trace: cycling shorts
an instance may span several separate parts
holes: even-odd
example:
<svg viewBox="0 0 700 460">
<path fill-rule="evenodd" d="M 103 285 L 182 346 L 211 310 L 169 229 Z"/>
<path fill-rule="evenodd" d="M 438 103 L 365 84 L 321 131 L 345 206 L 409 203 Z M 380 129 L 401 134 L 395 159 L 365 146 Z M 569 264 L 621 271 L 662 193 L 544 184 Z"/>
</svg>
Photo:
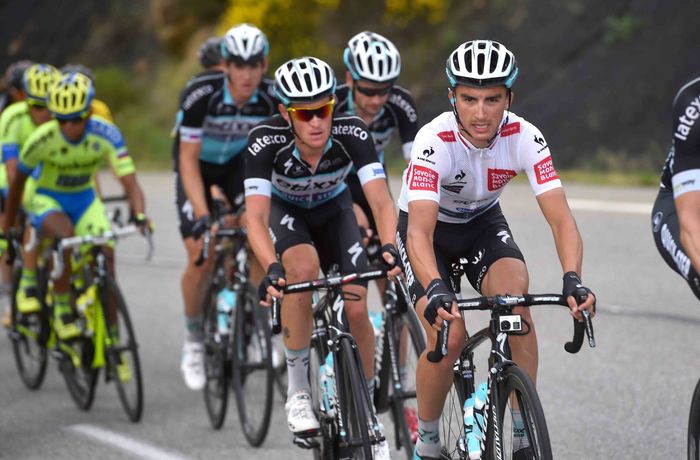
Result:
<svg viewBox="0 0 700 460">
<path fill-rule="evenodd" d="M 243 195 L 244 191 L 243 185 L 245 170 L 244 155 L 238 155 L 229 161 L 221 165 L 200 161 L 200 170 L 202 178 L 207 206 L 211 212 L 212 206 L 211 186 L 215 185 L 222 189 L 225 196 L 235 212 L 240 211 L 244 203 Z M 176 201 L 180 232 L 183 240 L 192 236 L 192 228 L 195 221 L 193 208 L 185 192 L 178 169 L 175 173 Z"/>
<path fill-rule="evenodd" d="M 442 279 L 451 286 L 456 293 L 460 291 L 453 281 L 453 273 L 452 264 L 461 264 L 470 283 L 477 292 L 481 292 L 481 283 L 489 268 L 494 262 L 502 258 L 513 258 L 524 261 L 523 255 L 515 242 L 511 231 L 498 203 L 468 223 L 448 223 L 437 221 L 433 237 L 433 247 L 438 270 Z M 397 234 L 397 246 L 402 259 L 412 301 L 414 305 L 425 293 L 425 289 L 416 278 L 406 250 L 408 214 L 402 210 L 399 215 Z"/>
<path fill-rule="evenodd" d="M 287 249 L 302 244 L 311 244 L 316 248 L 322 269 L 326 274 L 332 266 L 337 264 L 341 273 L 365 271 L 368 264 L 366 254 L 362 246 L 359 228 L 353 211 L 350 193 L 347 190 L 334 199 L 311 209 L 300 208 L 273 195 L 271 199 L 271 209 L 269 221 L 270 232 L 279 260 Z M 352 283 L 367 287 L 367 281 L 357 281 Z"/>
<path fill-rule="evenodd" d="M 97 235 L 108 231 L 111 227 L 103 204 L 93 189 L 72 193 L 60 192 L 38 188 L 26 208 L 32 225 L 39 230 L 47 216 L 53 213 L 64 213 L 69 217 L 74 227 L 74 231 L 77 236 L 90 235 Z"/>
<path fill-rule="evenodd" d="M 669 189 L 660 189 L 652 210 L 652 232 L 657 249 L 668 266 L 685 279 L 696 297 L 700 300 L 700 277 L 681 245 L 680 238 L 680 228 L 676 211 L 673 191 Z"/>
</svg>

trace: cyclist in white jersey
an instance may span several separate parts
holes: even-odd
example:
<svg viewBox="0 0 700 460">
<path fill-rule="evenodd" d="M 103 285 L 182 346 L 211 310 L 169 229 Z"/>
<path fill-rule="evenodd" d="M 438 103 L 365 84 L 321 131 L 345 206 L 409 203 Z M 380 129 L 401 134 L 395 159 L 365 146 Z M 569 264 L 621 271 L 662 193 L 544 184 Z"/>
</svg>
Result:
<svg viewBox="0 0 700 460">
<path fill-rule="evenodd" d="M 403 261 L 411 295 L 428 337 L 426 350 L 433 349 L 443 319 L 452 322 L 447 355 L 440 363 L 429 363 L 424 352 L 417 366 L 417 388 L 419 432 L 415 458 L 439 458 L 441 450 L 438 427 L 445 398 L 452 383 L 452 366 L 462 348 L 466 335 L 464 321 L 452 321 L 460 316 L 450 282 L 451 263 L 467 257 L 466 275 L 473 287 L 483 295 L 522 294 L 528 292 L 528 273 L 524 260 L 498 204 L 500 194 L 509 180 L 520 172 L 525 171 L 542 212 L 551 227 L 564 275 L 563 293 L 567 296 L 573 316 L 582 321 L 582 310 L 589 310 L 593 314 L 595 298 L 590 291 L 586 302 L 577 306 L 572 293 L 581 285 L 582 241 L 551 158 L 547 143 L 538 129 L 524 119 L 509 111 L 513 96 L 511 89 L 519 70 L 513 54 L 499 43 L 487 40 L 477 40 L 461 44 L 447 59 L 446 70 L 450 86 L 448 94 L 453 110 L 440 115 L 420 130 L 413 144 L 410 164 L 405 173 L 399 202 L 400 212 L 397 236 L 398 249 Z M 528 335 L 509 337 L 514 359 L 535 381 L 537 368 L 537 344 L 533 320 L 527 308 L 513 310 L 531 325 Z M 514 441 L 514 459 L 529 458 L 527 438 Z M 444 304 L 452 305 L 451 312 L 443 308 Z"/>
</svg>

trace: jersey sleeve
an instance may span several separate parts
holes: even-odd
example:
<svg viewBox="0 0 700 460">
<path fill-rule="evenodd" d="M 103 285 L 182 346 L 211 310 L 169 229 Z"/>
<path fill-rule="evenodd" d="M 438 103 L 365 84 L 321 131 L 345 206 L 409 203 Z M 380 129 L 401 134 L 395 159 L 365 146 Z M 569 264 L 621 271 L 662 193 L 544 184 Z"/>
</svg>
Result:
<svg viewBox="0 0 700 460">
<path fill-rule="evenodd" d="M 408 162 L 410 155 L 412 144 L 419 129 L 419 125 L 416 107 L 414 100 L 409 92 L 400 87 L 396 87 L 389 100 L 394 107 L 398 124 L 399 136 L 401 140 L 404 157 Z"/>
<path fill-rule="evenodd" d="M 94 131 L 100 134 L 107 142 L 109 146 L 109 161 L 117 177 L 121 177 L 135 173 L 135 166 L 132 157 L 130 156 L 122 134 L 117 126 L 105 121 L 94 119 L 91 121 Z"/>
<path fill-rule="evenodd" d="M 348 118 L 344 116 L 334 119 L 333 136 L 341 141 L 345 147 L 356 169 L 361 185 L 364 185 L 369 182 L 376 179 L 384 179 L 386 176 L 384 169 L 378 158 L 375 146 L 371 135 L 366 125 L 357 117 L 352 116 Z"/>
<path fill-rule="evenodd" d="M 448 176 L 452 166 L 452 160 L 444 143 L 436 134 L 428 131 L 420 131 L 416 137 L 411 152 L 410 162 L 407 170 L 405 187 L 408 202 L 419 200 L 428 200 L 440 203 L 440 185 L 444 177 Z"/>
<path fill-rule="evenodd" d="M 14 111 L 6 110 L 0 117 L 0 140 L 3 164 L 9 160 L 18 158 L 20 151 L 20 143 L 19 139 L 20 125 L 20 118 Z"/>
<path fill-rule="evenodd" d="M 525 122 L 518 143 L 518 157 L 520 161 L 520 166 L 526 173 L 532 189 L 536 196 L 551 190 L 561 187 L 561 182 L 557 172 L 553 164 L 549 147 L 541 132 L 532 125 Z"/>
<path fill-rule="evenodd" d="M 271 181 L 275 155 L 275 148 L 279 148 L 279 145 L 268 142 L 269 136 L 263 125 L 259 126 L 249 131 L 247 148 L 244 153 L 245 157 L 245 173 L 244 186 L 245 196 L 259 195 L 271 197 L 272 189 Z"/>
<path fill-rule="evenodd" d="M 18 165 L 18 170 L 23 174 L 27 176 L 31 174 L 35 167 L 39 165 L 43 158 L 43 153 L 47 150 L 41 147 L 47 142 L 49 138 L 57 134 L 46 129 L 47 123 L 37 129 L 27 138 L 20 151 Z"/>
<path fill-rule="evenodd" d="M 696 83 L 685 87 L 679 92 L 674 101 L 673 110 L 673 147 L 674 151 L 672 180 L 674 199 L 688 192 L 700 190 L 700 120 L 700 95 L 697 90 L 700 85 Z"/>
<path fill-rule="evenodd" d="M 201 84 L 188 86 L 185 90 L 180 107 L 182 114 L 182 119 L 180 127 L 180 141 L 190 143 L 201 143 L 203 130 L 202 128 L 211 94 L 215 92 L 216 88 L 214 82 L 210 81 L 206 81 Z"/>
</svg>

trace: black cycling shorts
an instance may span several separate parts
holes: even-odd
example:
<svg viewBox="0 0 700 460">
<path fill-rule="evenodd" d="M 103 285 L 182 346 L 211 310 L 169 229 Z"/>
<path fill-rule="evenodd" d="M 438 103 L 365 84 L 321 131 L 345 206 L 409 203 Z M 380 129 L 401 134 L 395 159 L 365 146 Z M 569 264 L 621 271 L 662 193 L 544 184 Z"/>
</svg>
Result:
<svg viewBox="0 0 700 460">
<path fill-rule="evenodd" d="M 211 185 L 220 187 L 234 211 L 238 211 L 243 206 L 244 180 L 244 155 L 240 154 L 221 165 L 200 161 L 200 170 L 203 182 L 207 207 L 211 212 L 212 206 Z M 195 221 L 192 206 L 184 190 L 179 171 L 175 170 L 176 202 L 180 232 L 183 239 L 192 237 L 192 227 Z"/>
<path fill-rule="evenodd" d="M 270 234 L 280 261 L 282 255 L 287 249 L 300 244 L 312 244 L 316 248 L 322 270 L 326 273 L 334 265 L 338 265 L 340 273 L 349 273 L 367 270 L 367 257 L 362 246 L 359 228 L 353 211 L 350 193 L 346 191 L 331 201 L 310 209 L 300 208 L 273 195 L 271 201 L 271 211 L 269 220 Z M 359 281 L 355 283 L 367 287 L 367 282 Z"/>
<path fill-rule="evenodd" d="M 667 264 L 687 281 L 692 291 L 699 300 L 700 298 L 700 277 L 682 247 L 680 241 L 680 229 L 672 190 L 661 189 L 654 204 L 652 212 L 652 230 L 657 249 Z"/>
<path fill-rule="evenodd" d="M 497 204 L 468 223 L 458 224 L 437 221 L 433 237 L 434 250 L 438 270 L 442 279 L 456 291 L 460 290 L 452 283 L 453 273 L 452 264 L 462 264 L 469 282 L 477 292 L 481 292 L 481 283 L 490 266 L 496 261 L 502 258 L 514 258 L 524 261 L 524 257 L 514 240 L 511 231 L 499 205 Z M 397 234 L 397 247 L 402 260 L 411 298 L 414 305 L 425 293 L 424 288 L 415 276 L 406 249 L 406 239 L 408 220 L 408 214 L 402 210 L 399 215 Z"/>
</svg>

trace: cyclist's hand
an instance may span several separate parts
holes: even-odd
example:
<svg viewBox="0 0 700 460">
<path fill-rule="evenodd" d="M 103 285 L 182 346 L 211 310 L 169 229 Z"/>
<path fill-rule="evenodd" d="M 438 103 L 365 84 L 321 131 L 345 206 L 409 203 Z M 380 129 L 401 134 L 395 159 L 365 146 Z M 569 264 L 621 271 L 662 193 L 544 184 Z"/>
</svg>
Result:
<svg viewBox="0 0 700 460">
<path fill-rule="evenodd" d="M 436 321 L 438 317 L 443 320 L 452 321 L 458 316 L 458 312 L 454 307 L 455 297 L 442 279 L 436 278 L 427 286 L 426 293 L 428 299 L 428 303 L 423 314 L 425 318 L 434 329 L 440 332 L 442 325 L 442 321 L 438 322 Z"/>
<path fill-rule="evenodd" d="M 388 270 L 387 275 L 391 277 L 397 277 L 401 272 L 401 263 L 398 252 L 396 248 L 393 244 L 389 243 L 382 246 L 381 250 L 382 258 L 382 262 L 385 268 Z"/>
<path fill-rule="evenodd" d="M 140 231 L 142 235 L 150 234 L 154 233 L 155 225 L 152 220 L 147 217 L 144 213 L 140 213 L 134 217 L 133 222 L 138 226 Z"/>
<path fill-rule="evenodd" d="M 195 240 L 199 240 L 202 235 L 211 227 L 211 219 L 209 215 L 205 215 L 196 219 L 192 227 L 192 235 Z"/>
<path fill-rule="evenodd" d="M 567 298 L 567 302 L 571 310 L 571 315 L 579 321 L 583 321 L 583 316 L 582 311 L 587 310 L 592 318 L 595 314 L 595 307 L 596 299 L 592 291 L 583 285 L 578 275 L 574 271 L 566 272 L 563 278 L 563 295 Z M 579 303 L 577 299 L 583 301 Z"/>
<path fill-rule="evenodd" d="M 264 306 L 271 306 L 273 296 L 281 300 L 282 294 L 280 288 L 286 286 L 285 271 L 282 265 L 278 262 L 274 262 L 268 266 L 267 274 L 263 279 L 258 289 L 258 295 L 260 300 L 260 304 Z"/>
</svg>

